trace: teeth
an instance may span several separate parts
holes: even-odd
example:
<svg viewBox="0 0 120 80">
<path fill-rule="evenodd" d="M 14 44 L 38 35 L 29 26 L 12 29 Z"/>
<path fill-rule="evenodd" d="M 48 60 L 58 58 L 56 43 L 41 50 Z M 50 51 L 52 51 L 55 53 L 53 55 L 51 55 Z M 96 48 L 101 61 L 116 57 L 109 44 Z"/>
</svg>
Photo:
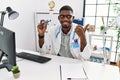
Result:
<svg viewBox="0 0 120 80">
<path fill-rule="evenodd" d="M 64 22 L 63 24 L 68 24 L 68 22 Z"/>
<path fill-rule="evenodd" d="M 63 24 L 63 26 L 67 26 L 67 24 Z"/>
</svg>

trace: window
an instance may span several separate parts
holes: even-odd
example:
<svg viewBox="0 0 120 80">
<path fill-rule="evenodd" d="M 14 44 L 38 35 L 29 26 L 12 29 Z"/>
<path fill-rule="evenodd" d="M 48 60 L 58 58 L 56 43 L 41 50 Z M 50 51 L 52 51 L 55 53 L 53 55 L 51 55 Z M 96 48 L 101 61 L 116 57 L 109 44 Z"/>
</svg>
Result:
<svg viewBox="0 0 120 80">
<path fill-rule="evenodd" d="M 95 25 L 96 30 L 95 31 L 96 33 L 100 33 L 100 26 L 104 25 L 103 24 L 102 19 L 103 16 L 104 18 L 104 24 L 105 26 L 109 25 L 112 20 L 118 15 L 116 14 L 120 12 L 120 0 L 91 0 L 93 1 L 89 0 L 85 0 L 85 24 L 90 23 L 88 24 Z M 117 27 L 111 27 L 108 31 L 107 29 L 107 34 L 112 35 L 113 35 L 113 37 L 114 41 L 113 39 L 112 53 L 115 54 L 116 52 L 115 48 L 116 50 L 117 38 L 117 34 L 118 32 L 115 28 Z M 117 51 L 117 55 L 119 53 L 120 55 L 120 47 Z"/>
</svg>

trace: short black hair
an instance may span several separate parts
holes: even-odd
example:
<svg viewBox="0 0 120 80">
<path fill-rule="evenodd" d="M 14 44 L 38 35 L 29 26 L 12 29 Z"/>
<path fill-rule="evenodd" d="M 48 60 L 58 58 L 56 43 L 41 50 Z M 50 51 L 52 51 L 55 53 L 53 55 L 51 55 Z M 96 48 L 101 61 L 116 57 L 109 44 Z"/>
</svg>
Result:
<svg viewBox="0 0 120 80">
<path fill-rule="evenodd" d="M 70 10 L 73 14 L 73 9 L 68 5 L 64 5 L 66 6 L 62 6 L 59 11 L 59 13 L 63 10 Z"/>
</svg>

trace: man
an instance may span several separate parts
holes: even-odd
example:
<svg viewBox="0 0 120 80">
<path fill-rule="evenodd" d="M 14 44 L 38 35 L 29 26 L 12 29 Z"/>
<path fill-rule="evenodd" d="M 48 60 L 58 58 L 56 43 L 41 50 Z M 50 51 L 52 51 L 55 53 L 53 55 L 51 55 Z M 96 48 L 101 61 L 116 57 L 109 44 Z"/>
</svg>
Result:
<svg viewBox="0 0 120 80">
<path fill-rule="evenodd" d="M 40 51 L 46 53 L 49 49 L 51 52 L 51 54 L 53 54 L 66 57 L 81 59 L 89 59 L 90 55 L 90 53 L 87 43 L 85 35 L 85 31 L 86 29 L 89 25 L 89 24 L 85 26 L 85 30 L 82 26 L 78 25 L 76 25 L 72 23 L 74 19 L 73 13 L 73 9 L 70 6 L 66 5 L 60 8 L 62 9 L 59 10 L 59 14 L 58 19 L 61 25 L 59 26 L 55 26 L 50 29 L 46 35 L 45 32 L 47 28 L 47 24 L 43 24 L 43 22 L 46 23 L 49 21 L 45 20 L 41 20 L 39 25 L 38 26 L 39 41 Z"/>
</svg>

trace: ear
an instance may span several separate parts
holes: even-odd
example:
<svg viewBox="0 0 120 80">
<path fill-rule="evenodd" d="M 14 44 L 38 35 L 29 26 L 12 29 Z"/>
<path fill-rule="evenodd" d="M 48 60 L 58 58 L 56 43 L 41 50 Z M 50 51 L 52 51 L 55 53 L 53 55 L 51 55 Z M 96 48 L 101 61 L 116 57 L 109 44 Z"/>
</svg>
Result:
<svg viewBox="0 0 120 80">
<path fill-rule="evenodd" d="M 58 15 L 58 20 L 60 20 L 60 17 Z"/>
<path fill-rule="evenodd" d="M 75 16 L 71 17 L 73 18 L 74 21 Z"/>
</svg>

